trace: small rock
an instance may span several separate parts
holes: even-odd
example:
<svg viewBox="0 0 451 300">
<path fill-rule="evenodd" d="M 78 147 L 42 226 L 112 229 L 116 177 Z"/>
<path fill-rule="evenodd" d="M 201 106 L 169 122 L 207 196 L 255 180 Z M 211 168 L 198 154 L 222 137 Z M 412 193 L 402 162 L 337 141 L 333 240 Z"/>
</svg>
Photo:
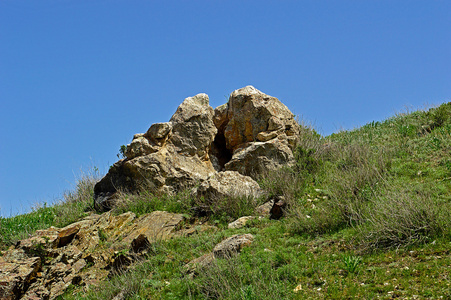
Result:
<svg viewBox="0 0 451 300">
<path fill-rule="evenodd" d="M 206 267 L 210 265 L 215 259 L 213 253 L 207 253 L 207 254 L 192 260 L 188 263 L 185 266 L 186 272 L 192 277 L 201 270 Z"/>
<path fill-rule="evenodd" d="M 287 205 L 285 201 L 283 200 L 278 200 L 278 201 L 274 203 L 273 207 L 271 209 L 270 214 L 270 218 L 273 219 L 279 219 L 284 216 L 286 207 Z"/>
<path fill-rule="evenodd" d="M 298 286 L 297 285 L 293 291 L 294 292 L 296 293 L 302 290 L 302 286 L 300 283 Z"/>
<path fill-rule="evenodd" d="M 240 252 L 242 248 L 251 244 L 254 238 L 252 234 L 244 234 L 240 235 L 236 234 L 224 240 L 218 244 L 214 247 L 213 252 L 215 258 L 227 258 L 235 255 Z"/>
<path fill-rule="evenodd" d="M 256 218 L 255 216 L 243 216 L 245 217 L 241 217 L 233 222 L 228 224 L 228 228 L 231 229 L 238 229 L 244 227 L 248 221 L 249 221 Z"/>
<path fill-rule="evenodd" d="M 262 217 L 270 217 L 270 212 L 274 204 L 274 199 L 271 200 L 259 206 L 255 209 L 255 213 Z"/>
</svg>

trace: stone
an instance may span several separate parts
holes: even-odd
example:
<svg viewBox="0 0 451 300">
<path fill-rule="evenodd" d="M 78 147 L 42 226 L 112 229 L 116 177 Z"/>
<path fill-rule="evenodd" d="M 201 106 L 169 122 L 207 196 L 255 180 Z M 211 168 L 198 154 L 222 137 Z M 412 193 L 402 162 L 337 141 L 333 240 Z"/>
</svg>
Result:
<svg viewBox="0 0 451 300">
<path fill-rule="evenodd" d="M 56 248 L 59 242 L 58 229 L 54 227 L 50 227 L 49 229 L 41 230 L 36 231 L 35 235 L 27 239 L 22 240 L 17 243 L 15 247 L 25 250 L 28 254 L 35 255 L 43 255 L 48 252 L 48 249 Z"/>
<path fill-rule="evenodd" d="M 240 252 L 242 248 L 251 244 L 254 238 L 252 234 L 244 234 L 240 235 L 238 234 L 230 237 L 224 240 L 218 244 L 214 247 L 213 252 L 215 258 L 228 258 L 235 255 Z"/>
<path fill-rule="evenodd" d="M 261 142 L 265 142 L 275 138 L 278 136 L 277 132 L 273 131 L 265 131 L 267 132 L 262 132 L 258 133 L 257 137 L 256 139 Z"/>
<path fill-rule="evenodd" d="M 58 234 L 58 247 L 63 247 L 70 243 L 78 232 L 80 228 L 80 224 L 74 223 L 73 223 L 60 230 Z"/>
<path fill-rule="evenodd" d="M 252 234 L 245 234 L 239 235 L 237 234 L 225 239 L 214 247 L 213 251 L 202 256 L 192 260 L 185 265 L 185 270 L 189 278 L 193 278 L 197 274 L 203 269 L 209 266 L 217 259 L 228 259 L 235 255 L 239 254 L 242 248 L 250 245 L 254 238 Z"/>
<path fill-rule="evenodd" d="M 299 126 L 295 121 L 294 116 L 284 104 L 280 102 L 277 98 L 269 96 L 251 86 L 248 86 L 234 91 L 231 95 L 228 102 L 228 121 L 224 131 L 227 149 L 234 150 L 244 143 L 257 141 L 257 137 L 260 132 L 279 130 L 289 136 L 299 135 Z"/>
<path fill-rule="evenodd" d="M 149 140 L 148 138 L 141 134 L 137 134 L 139 135 L 135 135 L 132 141 L 127 147 L 124 153 L 127 159 L 132 159 L 136 157 L 153 153 L 158 151 L 159 149 L 159 145 L 152 145 Z"/>
<path fill-rule="evenodd" d="M 207 160 L 210 146 L 213 141 L 217 131 L 216 127 L 213 121 L 214 112 L 213 108 L 209 105 L 209 97 L 205 94 L 199 94 L 193 97 L 186 98 L 177 110 L 170 120 L 173 125 L 173 135 L 170 141 L 175 147 L 177 153 L 182 153 L 191 156 L 196 155 L 203 160 Z"/>
<path fill-rule="evenodd" d="M 247 176 L 244 176 L 237 172 L 231 171 L 227 171 L 223 172 L 219 172 L 210 177 L 199 185 L 198 187 L 193 189 L 193 194 L 197 197 L 203 197 L 206 199 L 215 199 L 219 197 L 250 197 L 257 198 L 265 194 L 264 192 L 260 187 L 253 179 Z"/>
<path fill-rule="evenodd" d="M 229 229 L 238 229 L 243 227 L 251 220 L 255 219 L 257 217 L 253 216 L 245 216 L 239 218 L 233 222 L 229 223 L 228 226 Z"/>
<path fill-rule="evenodd" d="M 36 277 L 38 272 L 41 268 L 41 257 L 32 257 L 27 259 L 15 260 L 10 260 L 6 261 L 4 258 L 0 258 L 0 299 L 19 299 L 26 292 L 32 281 Z"/>
<path fill-rule="evenodd" d="M 163 146 L 162 140 L 167 140 L 167 139 L 170 135 L 172 128 L 172 123 L 168 122 L 164 122 L 166 123 L 156 123 L 152 125 L 151 126 L 146 133 L 146 136 L 152 140 L 159 144 L 159 146 Z"/>
<path fill-rule="evenodd" d="M 288 145 L 273 139 L 267 142 L 254 142 L 246 144 L 244 147 L 237 149 L 229 162 L 225 165 L 225 169 L 239 172 L 241 174 L 249 176 L 258 180 L 258 176 L 285 166 L 291 166 L 294 162 L 294 157 L 292 152 Z"/>
<path fill-rule="evenodd" d="M 99 215 L 92 215 L 82 220 L 60 229 L 55 227 L 43 230 L 39 230 L 29 238 L 21 241 L 2 253 L 0 257 L 0 299 L 54 299 L 65 292 L 69 286 L 83 286 L 96 285 L 109 276 L 126 269 L 137 261 L 145 258 L 147 247 L 157 241 L 169 239 L 175 236 L 183 236 L 191 229 L 189 224 L 185 224 L 183 215 L 170 213 L 162 211 L 155 211 L 137 218 L 135 214 L 129 212 L 116 216 L 109 212 Z M 195 229 L 191 234 L 195 233 L 200 230 L 208 230 L 208 227 Z"/>
<path fill-rule="evenodd" d="M 159 240 L 164 240 L 172 237 L 178 227 L 184 220 L 183 214 L 175 214 L 162 211 L 155 211 L 136 219 L 130 230 L 124 232 L 124 236 L 121 238 L 123 243 L 129 244 L 133 249 L 133 244 L 143 244 L 137 240 L 144 240 L 144 236 L 147 240 L 145 243 L 149 244 Z"/>
<path fill-rule="evenodd" d="M 266 217 L 272 219 L 278 219 L 282 218 L 285 214 L 285 212 L 287 205 L 283 196 L 278 196 L 274 198 L 259 206 L 255 209 L 255 213 L 260 216 L 262 217 Z"/>
<path fill-rule="evenodd" d="M 262 217 L 266 217 L 270 218 L 270 213 L 275 201 L 273 200 L 275 199 L 272 199 L 259 206 L 255 209 L 255 213 L 260 216 Z"/>
<path fill-rule="evenodd" d="M 190 261 L 190 262 L 185 265 L 185 270 L 187 274 L 188 272 L 188 276 L 192 277 L 196 274 L 197 274 L 203 269 L 211 265 L 215 260 L 214 253 L 210 252 Z"/>
</svg>

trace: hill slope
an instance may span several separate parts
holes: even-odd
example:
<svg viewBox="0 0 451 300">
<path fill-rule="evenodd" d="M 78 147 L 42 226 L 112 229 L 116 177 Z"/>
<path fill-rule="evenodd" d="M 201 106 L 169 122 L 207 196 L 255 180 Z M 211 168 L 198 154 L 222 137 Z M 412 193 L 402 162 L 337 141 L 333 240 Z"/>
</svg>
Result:
<svg viewBox="0 0 451 300">
<path fill-rule="evenodd" d="M 148 299 L 152 298 L 175 299 L 223 299 L 388 298 L 397 297 L 411 299 L 451 297 L 449 284 L 451 259 L 450 253 L 451 221 L 451 102 L 429 110 L 400 114 L 381 122 L 372 122 L 356 130 L 340 132 L 323 138 L 310 128 L 302 126 L 301 144 L 297 151 L 297 164 L 292 168 L 269 173 L 260 178 L 260 185 L 268 191 L 270 197 L 285 201 L 285 216 L 279 220 L 265 218 L 251 220 L 243 228 L 227 229 L 228 223 L 242 216 L 254 214 L 254 208 L 267 199 L 217 199 L 214 203 L 193 199 L 186 192 L 173 197 L 153 195 L 145 191 L 133 195 L 121 194 L 122 204 L 113 210 L 113 215 L 131 211 L 138 215 L 160 210 L 183 214 L 194 222 L 212 225 L 216 228 L 188 236 L 153 243 L 148 256 L 124 273 L 114 276 L 97 287 L 73 285 L 61 299 L 110 299 L 118 295 L 118 299 Z M 35 231 L 52 226 L 63 227 L 92 213 L 92 190 L 96 176 L 88 176 L 80 180 L 76 191 L 67 193 L 59 205 L 38 207 L 30 214 L 0 219 L 0 248 L 4 250 Z M 209 252 L 225 238 L 235 234 L 253 234 L 254 240 L 237 255 L 227 259 L 220 259 L 200 270 L 196 276 L 187 276 L 186 263 Z M 209 207 L 209 216 L 198 217 L 192 207 Z"/>
</svg>

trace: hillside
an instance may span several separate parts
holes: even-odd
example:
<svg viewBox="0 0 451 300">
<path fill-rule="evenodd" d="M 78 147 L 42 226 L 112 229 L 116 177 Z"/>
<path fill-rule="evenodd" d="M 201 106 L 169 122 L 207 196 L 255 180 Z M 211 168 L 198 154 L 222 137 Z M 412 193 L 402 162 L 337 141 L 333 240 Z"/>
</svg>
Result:
<svg viewBox="0 0 451 300">
<path fill-rule="evenodd" d="M 222 197 L 213 202 L 193 197 L 189 191 L 183 191 L 171 196 L 164 194 L 153 194 L 144 189 L 133 193 L 121 192 L 112 211 L 103 214 L 93 207 L 94 186 L 101 178 L 95 171 L 81 178 L 75 190 L 65 194 L 57 205 L 37 207 L 29 214 L 0 219 L 0 249 L 3 255 L 20 240 L 33 238 L 35 231 L 54 227 L 61 228 L 82 220 L 115 220 L 119 216 L 134 214 L 138 220 L 153 212 L 164 211 L 179 216 L 182 221 L 173 226 L 186 232 L 148 241 L 145 252 L 113 248 L 113 231 L 96 231 L 101 242 L 98 249 L 112 252 L 115 259 L 126 266 L 108 274 L 108 279 L 91 285 L 71 280 L 69 287 L 58 299 L 351 299 L 393 298 L 408 299 L 449 299 L 451 295 L 450 282 L 451 268 L 451 102 L 429 110 L 402 113 L 383 121 L 375 121 L 354 130 L 341 132 L 324 137 L 305 124 L 300 124 L 300 140 L 295 152 L 296 164 L 263 174 L 256 180 L 267 194 L 257 199 L 246 197 Z M 240 228 L 229 228 L 228 224 L 243 216 L 257 215 L 255 209 L 269 199 L 280 199 L 283 216 L 266 213 L 267 217 L 250 219 Z M 247 240 L 234 251 L 220 256 L 217 247 L 223 240 L 237 234 L 246 236 Z M 217 256 L 207 263 L 187 264 L 196 258 Z M 49 253 L 38 247 L 41 260 L 53 263 Z"/>
</svg>

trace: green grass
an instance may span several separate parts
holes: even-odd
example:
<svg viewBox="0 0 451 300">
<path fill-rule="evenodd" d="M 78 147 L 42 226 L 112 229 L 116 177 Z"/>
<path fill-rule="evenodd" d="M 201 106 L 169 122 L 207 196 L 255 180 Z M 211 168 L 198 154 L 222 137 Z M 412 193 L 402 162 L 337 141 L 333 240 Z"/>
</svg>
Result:
<svg viewBox="0 0 451 300">
<path fill-rule="evenodd" d="M 174 196 L 154 195 L 144 189 L 137 194 L 121 195 L 122 203 L 114 211 L 118 214 L 130 210 L 139 215 L 160 209 L 193 216 L 192 206 L 201 206 L 211 213 L 201 220 L 212 225 L 218 225 L 218 229 L 155 244 L 151 255 L 131 269 L 106 281 L 99 287 L 86 292 L 75 286 L 60 299 L 110 299 L 120 293 L 127 299 L 377 299 L 428 299 L 451 299 L 451 214 L 451 102 L 429 110 L 399 114 L 384 121 L 372 122 L 354 130 L 340 132 L 324 138 L 307 126 L 301 126 L 301 143 L 295 154 L 297 161 L 295 166 L 266 174 L 258 180 L 270 196 L 283 196 L 288 205 L 287 216 L 280 220 L 255 220 L 243 229 L 227 229 L 227 223 L 241 216 L 252 214 L 253 207 L 265 199 L 218 199 L 208 202 L 202 199 L 193 199 L 187 190 Z M 75 192 L 66 194 L 65 201 L 56 205 L 37 208 L 30 214 L 0 219 L 0 245 L 4 248 L 38 229 L 53 226 L 63 226 L 83 216 L 92 208 L 92 179 L 84 178 Z M 187 262 L 211 251 L 222 239 L 237 233 L 252 233 L 255 237 L 254 242 L 239 255 L 228 260 L 219 260 L 192 279 L 186 276 L 184 267 Z"/>
</svg>

